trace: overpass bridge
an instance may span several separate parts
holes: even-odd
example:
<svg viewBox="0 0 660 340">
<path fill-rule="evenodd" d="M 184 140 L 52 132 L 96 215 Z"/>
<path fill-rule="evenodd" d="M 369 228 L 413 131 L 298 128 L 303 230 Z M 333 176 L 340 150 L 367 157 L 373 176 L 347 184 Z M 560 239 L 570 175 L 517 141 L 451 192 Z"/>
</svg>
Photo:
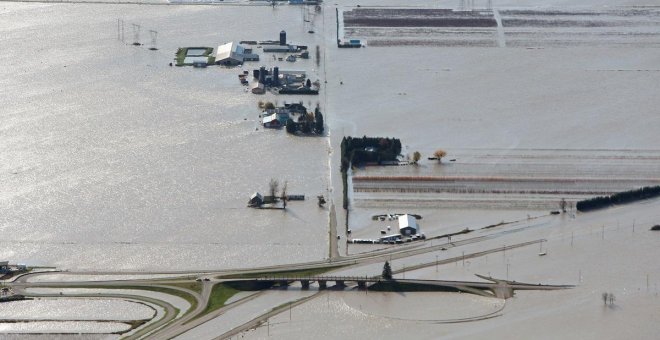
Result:
<svg viewBox="0 0 660 340">
<path fill-rule="evenodd" d="M 351 285 L 356 286 L 360 290 L 367 290 L 373 285 L 377 285 L 374 290 L 385 291 L 434 291 L 465 292 L 489 297 L 508 298 L 513 296 L 515 290 L 553 290 L 573 288 L 573 285 L 551 285 L 524 283 L 513 281 L 504 280 L 478 275 L 476 276 L 487 281 L 462 281 L 407 279 L 398 279 L 386 280 L 379 277 L 357 276 L 337 276 L 263 277 L 223 280 L 223 282 L 234 283 L 247 287 L 251 290 L 260 290 L 275 287 L 286 288 L 290 285 L 299 282 L 303 290 L 309 290 L 312 283 L 316 283 L 320 291 L 328 288 L 329 283 L 334 283 L 334 289 L 343 289 Z"/>
</svg>

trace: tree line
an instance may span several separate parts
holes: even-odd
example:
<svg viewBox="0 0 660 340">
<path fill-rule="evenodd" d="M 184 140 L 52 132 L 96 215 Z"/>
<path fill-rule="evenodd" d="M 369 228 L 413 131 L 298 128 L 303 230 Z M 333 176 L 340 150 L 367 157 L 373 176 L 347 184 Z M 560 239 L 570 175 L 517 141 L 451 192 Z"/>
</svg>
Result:
<svg viewBox="0 0 660 340">
<path fill-rule="evenodd" d="M 347 173 L 348 169 L 351 164 L 358 164 L 368 162 L 375 162 L 380 164 L 383 161 L 396 161 L 401 151 L 401 143 L 399 139 L 393 138 L 371 137 L 362 136 L 362 138 L 344 137 L 341 143 L 341 170 L 343 186 L 343 208 L 348 210 L 348 192 Z"/>
<path fill-rule="evenodd" d="M 324 130 L 324 121 L 323 116 L 318 106 L 317 106 L 314 113 L 301 114 L 301 115 L 296 123 L 292 118 L 288 119 L 285 126 L 287 133 L 294 134 L 298 132 L 305 134 L 323 134 Z"/>
<path fill-rule="evenodd" d="M 578 211 L 588 211 L 608 207 L 617 204 L 623 204 L 655 197 L 660 196 L 660 186 L 654 186 L 652 187 L 645 187 L 638 189 L 622 192 L 607 196 L 601 196 L 588 199 L 577 202 L 576 207 Z"/>
</svg>

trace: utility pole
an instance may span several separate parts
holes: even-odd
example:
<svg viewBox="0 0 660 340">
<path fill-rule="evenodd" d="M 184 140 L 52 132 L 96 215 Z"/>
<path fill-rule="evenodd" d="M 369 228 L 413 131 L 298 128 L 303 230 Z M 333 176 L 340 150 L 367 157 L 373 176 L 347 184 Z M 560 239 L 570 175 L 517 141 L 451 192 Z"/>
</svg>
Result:
<svg viewBox="0 0 660 340">
<path fill-rule="evenodd" d="M 436 274 L 438 271 L 438 255 L 436 255 Z"/>
</svg>

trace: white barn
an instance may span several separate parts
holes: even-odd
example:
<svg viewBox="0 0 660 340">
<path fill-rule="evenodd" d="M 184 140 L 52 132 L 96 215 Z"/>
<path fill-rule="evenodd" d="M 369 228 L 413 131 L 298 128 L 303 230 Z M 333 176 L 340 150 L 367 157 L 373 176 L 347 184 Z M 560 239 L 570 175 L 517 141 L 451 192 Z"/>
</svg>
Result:
<svg viewBox="0 0 660 340">
<path fill-rule="evenodd" d="M 225 65 L 232 66 L 242 64 L 244 60 L 244 48 L 241 46 L 233 42 L 231 42 L 226 44 L 218 46 L 216 52 L 216 56 L 215 63 L 221 65 Z"/>
<path fill-rule="evenodd" d="M 398 217 L 399 227 L 400 234 L 404 236 L 409 236 L 419 234 L 419 228 L 416 222 L 416 218 L 414 216 L 407 214 Z"/>
</svg>

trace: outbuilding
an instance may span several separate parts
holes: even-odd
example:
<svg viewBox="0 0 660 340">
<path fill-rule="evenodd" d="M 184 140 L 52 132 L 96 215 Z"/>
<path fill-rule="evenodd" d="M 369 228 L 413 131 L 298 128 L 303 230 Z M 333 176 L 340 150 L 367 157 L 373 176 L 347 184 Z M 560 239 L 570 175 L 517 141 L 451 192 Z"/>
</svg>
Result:
<svg viewBox="0 0 660 340">
<path fill-rule="evenodd" d="M 416 222 L 416 219 L 413 215 L 405 214 L 398 217 L 399 227 L 399 231 L 401 235 L 408 236 L 412 235 L 419 234 L 419 228 Z"/>
<path fill-rule="evenodd" d="M 262 195 L 260 193 L 256 192 L 253 194 L 252 194 L 248 203 L 248 206 L 253 207 L 257 207 L 262 205 L 264 201 L 264 199 Z"/>
<path fill-rule="evenodd" d="M 278 128 L 282 127 L 282 123 L 278 120 L 277 114 L 273 114 L 263 118 L 263 126 L 266 128 Z"/>
</svg>

